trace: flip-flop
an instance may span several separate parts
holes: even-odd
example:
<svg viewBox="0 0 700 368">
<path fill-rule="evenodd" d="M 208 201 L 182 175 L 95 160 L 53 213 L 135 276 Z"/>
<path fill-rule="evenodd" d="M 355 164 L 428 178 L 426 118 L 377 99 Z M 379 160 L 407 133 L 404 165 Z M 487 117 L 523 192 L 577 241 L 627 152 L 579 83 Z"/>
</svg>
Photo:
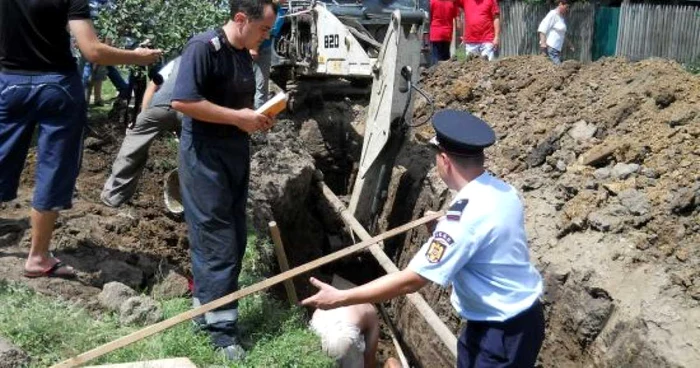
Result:
<svg viewBox="0 0 700 368">
<path fill-rule="evenodd" d="M 77 276 L 74 270 L 69 266 L 65 264 L 56 258 L 57 262 L 53 266 L 49 267 L 44 270 L 40 271 L 24 271 L 24 276 L 28 278 L 53 277 L 58 278 L 71 279 Z M 59 271 L 64 270 L 66 271 Z"/>
</svg>

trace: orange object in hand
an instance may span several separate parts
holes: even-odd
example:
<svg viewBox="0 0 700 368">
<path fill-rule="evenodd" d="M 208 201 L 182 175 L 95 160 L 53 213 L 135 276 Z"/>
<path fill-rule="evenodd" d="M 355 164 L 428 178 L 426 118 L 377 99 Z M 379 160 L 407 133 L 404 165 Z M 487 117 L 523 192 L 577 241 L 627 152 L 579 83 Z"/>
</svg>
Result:
<svg viewBox="0 0 700 368">
<path fill-rule="evenodd" d="M 286 109 L 288 97 L 287 93 L 281 92 L 276 94 L 273 98 L 269 100 L 259 108 L 255 110 L 258 113 L 265 115 L 269 117 L 274 117 Z"/>
</svg>

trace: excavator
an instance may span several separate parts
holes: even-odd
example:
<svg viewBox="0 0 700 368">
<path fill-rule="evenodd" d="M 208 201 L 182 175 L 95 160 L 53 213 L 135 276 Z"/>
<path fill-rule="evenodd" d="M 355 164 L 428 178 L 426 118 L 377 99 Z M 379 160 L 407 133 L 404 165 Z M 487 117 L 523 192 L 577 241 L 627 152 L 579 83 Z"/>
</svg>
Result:
<svg viewBox="0 0 700 368">
<path fill-rule="evenodd" d="M 277 62 L 273 61 L 273 74 L 288 73 L 287 77 L 330 78 L 341 78 L 371 81 L 370 101 L 367 112 L 362 153 L 348 208 L 359 222 L 368 229 L 374 229 L 387 195 L 387 190 L 395 160 L 412 124 L 414 92 L 418 92 L 432 105 L 430 99 L 416 85 L 424 44 L 424 25 L 427 19 L 427 13 L 414 7 L 394 4 L 393 9 L 382 4 L 366 2 L 361 6 L 346 4 L 290 0 L 281 34 L 273 43 Z M 165 205 L 172 213 L 182 213 L 182 208 L 178 200 L 179 192 L 176 175 L 167 175 L 165 187 Z M 373 37 L 383 36 L 383 41 L 380 45 Z"/>
<path fill-rule="evenodd" d="M 393 11 L 399 10 L 407 14 L 420 12 L 417 3 L 412 0 L 367 0 L 359 2 L 351 0 L 289 0 L 283 6 L 285 14 L 283 26 L 273 41 L 273 47 L 271 79 L 284 90 L 289 80 L 327 80 L 333 78 L 343 78 L 358 86 L 369 86 L 372 81 L 372 68 L 381 51 L 382 43 L 389 28 Z M 422 63 L 427 63 L 428 44 L 424 41 L 421 46 Z M 420 29 L 422 36 L 426 35 L 424 29 Z"/>
</svg>

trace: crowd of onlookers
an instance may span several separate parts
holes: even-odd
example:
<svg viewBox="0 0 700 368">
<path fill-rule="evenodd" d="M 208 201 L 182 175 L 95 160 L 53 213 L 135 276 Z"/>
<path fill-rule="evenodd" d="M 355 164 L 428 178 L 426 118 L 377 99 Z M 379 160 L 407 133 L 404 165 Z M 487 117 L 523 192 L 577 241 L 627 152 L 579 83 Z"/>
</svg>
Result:
<svg viewBox="0 0 700 368">
<path fill-rule="evenodd" d="M 459 47 L 463 47 L 467 55 L 475 55 L 492 61 L 498 53 L 501 43 L 501 22 L 500 11 L 497 0 L 430 0 L 430 21 L 429 38 L 431 45 L 432 63 L 450 59 L 455 34 L 461 34 L 461 42 Z M 556 8 L 550 11 L 540 24 L 537 30 L 539 38 L 539 47 L 542 54 L 547 56 L 556 64 L 561 64 L 561 55 L 564 44 L 567 27 L 565 17 L 569 9 L 569 0 L 558 0 Z M 463 23 L 458 19 L 463 13 Z"/>
</svg>

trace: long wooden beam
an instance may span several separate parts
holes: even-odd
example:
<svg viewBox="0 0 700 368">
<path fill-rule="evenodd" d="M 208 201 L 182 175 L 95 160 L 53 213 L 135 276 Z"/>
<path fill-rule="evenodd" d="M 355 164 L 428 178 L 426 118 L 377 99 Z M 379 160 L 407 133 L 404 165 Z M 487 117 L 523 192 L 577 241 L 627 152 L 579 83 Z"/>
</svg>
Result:
<svg viewBox="0 0 700 368">
<path fill-rule="evenodd" d="M 52 366 L 52 368 L 70 368 L 75 367 L 113 351 L 131 344 L 183 322 L 225 305 L 256 292 L 263 290 L 299 275 L 363 250 L 379 242 L 407 231 L 413 228 L 435 220 L 445 215 L 444 211 L 439 213 L 426 216 L 403 225 L 374 237 L 312 261 L 252 285 L 183 313 L 177 315 L 161 322 L 151 325 L 74 357 Z"/>
<path fill-rule="evenodd" d="M 452 354 L 457 358 L 457 339 L 455 335 L 444 323 L 419 293 L 405 295 L 409 301 L 417 310 Z M 346 223 L 362 240 L 371 239 L 372 237 L 332 191 L 322 181 L 318 181 L 324 196 Z M 374 244 L 368 249 L 380 265 L 388 273 L 398 272 L 399 270 L 378 244 Z"/>
</svg>

